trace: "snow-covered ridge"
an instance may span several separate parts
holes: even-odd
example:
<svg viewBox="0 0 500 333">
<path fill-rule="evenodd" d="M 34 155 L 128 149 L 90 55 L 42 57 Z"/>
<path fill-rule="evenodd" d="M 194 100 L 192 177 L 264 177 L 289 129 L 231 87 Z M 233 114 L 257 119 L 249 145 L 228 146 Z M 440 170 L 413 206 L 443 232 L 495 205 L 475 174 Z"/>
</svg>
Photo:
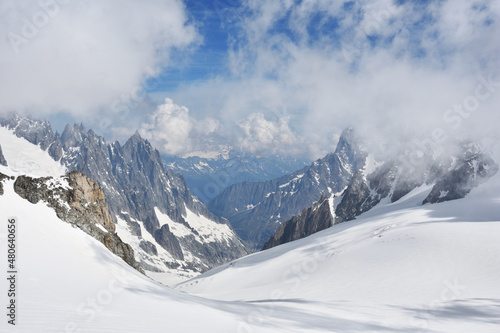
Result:
<svg viewBox="0 0 500 333">
<path fill-rule="evenodd" d="M 48 177 L 46 176 L 57 177 L 63 175 L 67 172 L 66 168 L 52 159 L 50 155 L 39 147 L 32 144 L 25 139 L 17 137 L 12 130 L 0 126 L 0 144 L 2 148 L 3 154 L 8 164 L 8 167 L 0 165 L 0 172 L 7 173 L 14 175 L 29 175 L 35 177 Z"/>
<path fill-rule="evenodd" d="M 315 327 L 319 319 L 334 318 L 338 321 L 336 326 L 324 326 L 323 330 L 350 331 L 355 322 L 357 332 L 369 332 L 495 332 L 498 328 L 498 309 L 500 305 L 500 288 L 497 282 L 500 278 L 499 262 L 500 244 L 497 240 L 500 229 L 500 196 L 483 195 L 480 187 L 464 199 L 426 206 L 420 206 L 431 187 L 425 187 L 416 189 L 396 203 L 382 204 L 351 222 L 337 225 L 297 241 L 285 244 L 232 262 L 178 285 L 177 289 L 208 298 L 229 301 L 246 300 L 258 303 L 265 299 L 269 309 L 268 319 L 284 307 L 289 310 L 317 304 L 314 313 L 319 315 L 309 328 Z M 374 325 L 369 328 L 365 326 L 368 322 Z"/>
</svg>

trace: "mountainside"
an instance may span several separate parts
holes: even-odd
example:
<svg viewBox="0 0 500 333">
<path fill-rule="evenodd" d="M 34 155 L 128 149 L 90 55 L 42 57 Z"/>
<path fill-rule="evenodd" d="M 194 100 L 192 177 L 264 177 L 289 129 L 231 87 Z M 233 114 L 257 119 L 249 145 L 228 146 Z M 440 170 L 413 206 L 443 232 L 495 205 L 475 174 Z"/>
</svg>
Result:
<svg viewBox="0 0 500 333">
<path fill-rule="evenodd" d="M 0 144 L 0 165 L 7 166 L 7 163 L 3 154 L 2 149 Z"/>
<path fill-rule="evenodd" d="M 180 157 L 170 156 L 164 157 L 165 164 L 174 171 L 183 175 L 189 188 L 201 201 L 205 203 L 216 197 L 220 193 L 230 185 L 247 181 L 265 181 L 273 179 L 295 171 L 302 168 L 307 164 L 305 160 L 295 158 L 278 156 L 264 156 L 260 157 L 246 156 L 235 153 L 226 146 L 226 150 L 213 156 L 192 156 Z"/>
<path fill-rule="evenodd" d="M 18 224 L 19 270 L 17 277 L 16 302 L 19 313 L 15 326 L 8 325 L 5 320 L 0 323 L 1 331 L 6 333 L 57 332 L 163 332 L 167 326 L 170 332 L 254 332 L 259 333 L 312 332 L 417 332 L 421 333 L 450 332 L 466 332 L 497 333 L 499 324 L 500 292 L 499 252 L 500 214 L 498 187 L 493 187 L 488 191 L 475 189 L 464 199 L 423 206 L 419 206 L 428 194 L 414 191 L 401 200 L 381 205 L 350 223 L 339 224 L 304 239 L 239 259 L 208 272 L 173 289 L 159 284 L 134 270 L 95 239 L 58 219 L 56 212 L 44 203 L 32 204 L 14 192 L 14 180 L 5 179 L 5 194 L 0 196 L 0 220 L 4 221 L 16 214 Z M 7 228 L 0 228 L 0 243 L 7 239 Z M 0 282 L 0 289 L 7 291 L 9 281 L 4 277 Z M 2 266 L 6 272 L 7 260 Z"/>
<path fill-rule="evenodd" d="M 115 231 L 115 224 L 111 219 L 102 189 L 93 181 L 81 173 L 74 171 L 65 176 L 56 178 L 51 177 L 35 178 L 23 175 L 17 176 L 13 184 L 9 183 L 13 188 L 15 193 L 32 204 L 42 202 L 54 210 L 58 218 L 80 229 L 102 243 L 111 251 L 132 267 L 143 272 L 135 259 L 134 252 L 130 245 L 123 242 Z M 0 173 L 1 191 L 0 195 L 4 193 L 3 181 L 7 179 L 14 180 L 14 176 L 8 176 Z M 8 206 L 3 208 L 7 210 Z"/>
<path fill-rule="evenodd" d="M 82 125 L 66 126 L 62 134 L 53 133 L 49 123 L 15 116 L 0 121 L 2 125 L 11 130 L 17 135 L 46 150 L 51 157 L 67 169 L 80 171 L 98 183 L 102 188 L 109 206 L 111 218 L 117 223 L 116 228 L 117 234 L 134 248 L 136 258 L 143 269 L 150 271 L 192 275 L 241 256 L 247 253 L 244 246 L 226 221 L 211 214 L 204 205 L 192 196 L 183 178 L 163 165 L 158 151 L 136 133 L 122 146 L 118 142 L 108 143 L 91 130 L 87 131 Z"/>
<path fill-rule="evenodd" d="M 291 174 L 265 182 L 245 182 L 230 186 L 208 204 L 209 209 L 215 214 L 227 218 L 240 237 L 251 247 L 255 249 L 260 249 L 278 227 L 280 222 L 300 213 L 304 208 L 308 207 L 322 195 L 341 192 L 349 183 L 355 171 L 364 166 L 366 154 L 360 146 L 353 129 L 346 129 L 342 134 L 335 151 L 316 161 L 311 165 Z"/>
<path fill-rule="evenodd" d="M 169 332 L 225 332 L 236 331 L 239 323 L 245 321 L 246 314 L 256 308 L 251 304 L 236 303 L 229 304 L 208 300 L 178 292 L 156 282 L 133 269 L 121 259 L 111 253 L 105 245 L 68 223 L 61 221 L 53 208 L 48 207 L 45 202 L 31 203 L 14 192 L 14 180 L 8 179 L 3 182 L 5 193 L 0 196 L 0 220 L 5 222 L 12 217 L 16 217 L 16 244 L 18 259 L 15 263 L 17 267 L 15 295 L 7 297 L 7 291 L 11 287 L 7 278 L 10 274 L 0 279 L 0 289 L 5 291 L 5 300 L 15 300 L 16 314 L 15 326 L 8 324 L 6 314 L 9 310 L 5 309 L 0 327 L 2 333 L 64 332 L 139 332 L 144 333 L 163 332 L 167 327 Z M 0 243 L 6 252 L 7 228 L 3 226 L 0 230 Z M 2 271 L 7 272 L 7 259 L 1 263 Z M 276 332 L 273 326 L 265 332 Z M 68 178 L 63 177 L 52 181 L 57 182 Z M 278 332 L 289 332 L 286 327 Z"/>
<path fill-rule="evenodd" d="M 471 190 L 492 177 L 498 172 L 498 166 L 487 153 L 483 152 L 479 146 L 469 141 L 461 143 L 454 155 L 434 159 L 428 156 L 418 168 L 411 168 L 397 160 L 391 160 L 380 165 L 370 172 L 365 169 L 357 170 L 344 192 L 340 196 L 323 197 L 310 208 L 282 224 L 275 234 L 270 238 L 262 249 L 266 249 L 308 236 L 317 231 L 328 228 L 334 224 L 352 220 L 361 214 L 370 210 L 383 201 L 392 203 L 396 202 L 415 189 L 422 187 L 427 188 L 427 195 L 420 204 L 435 203 L 464 198 Z"/>
<path fill-rule="evenodd" d="M 466 198 L 430 205 L 421 206 L 430 191 L 417 188 L 396 202 L 382 202 L 373 209 L 352 222 L 339 224 L 303 239 L 248 256 L 217 268 L 179 285 L 176 289 L 207 298 L 230 302 L 243 300 L 268 307 L 264 312 L 254 312 L 250 326 L 257 332 L 260 323 L 274 322 L 276 315 L 287 312 L 305 323 L 299 332 L 320 331 L 333 332 L 497 332 L 499 327 L 500 291 L 499 252 L 500 212 L 497 175 L 495 185 L 489 186 L 490 182 L 472 190 Z M 306 316 L 299 309 L 310 311 Z"/>
<path fill-rule="evenodd" d="M 293 217 L 282 224 L 281 224 L 276 232 L 263 246 L 263 250 L 295 240 L 306 237 L 314 233 L 331 227 L 335 221 L 331 203 L 329 197 L 324 195 L 317 201 L 310 208 L 304 209 L 302 213 Z"/>
</svg>

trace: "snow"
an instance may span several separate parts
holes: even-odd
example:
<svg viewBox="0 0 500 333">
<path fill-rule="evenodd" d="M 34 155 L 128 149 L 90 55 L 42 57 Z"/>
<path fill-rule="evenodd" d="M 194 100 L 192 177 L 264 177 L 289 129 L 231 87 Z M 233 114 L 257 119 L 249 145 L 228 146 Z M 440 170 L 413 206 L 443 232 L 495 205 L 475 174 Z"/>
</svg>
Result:
<svg viewBox="0 0 500 333">
<path fill-rule="evenodd" d="M 15 216 L 18 222 L 17 242 L 18 246 L 17 303 L 17 320 L 15 326 L 9 325 L 4 314 L 0 323 L 0 331 L 5 333 L 60 332 L 97 332 L 101 333 L 120 332 L 200 332 L 235 332 L 249 306 L 202 299 L 175 291 L 152 280 L 129 267 L 125 262 L 108 251 L 103 245 L 80 230 L 58 219 L 55 212 L 42 203 L 34 205 L 16 195 L 12 188 L 14 182 L 8 181 L 6 187 L 6 193 L 0 197 L 0 206 L 10 208 L 0 210 L 0 221 L 6 221 L 8 217 Z M 6 304 L 7 279 L 1 278 L 2 304 Z M 0 240 L 5 255 L 6 223 L 0 229 Z M 6 259 L 1 262 L 2 271 L 6 273 Z"/>
<path fill-rule="evenodd" d="M 45 177 L 49 176 L 56 177 L 66 174 L 66 168 L 51 158 L 49 154 L 38 146 L 34 145 L 23 138 L 19 138 L 10 130 L 4 127 L 0 127 L 0 144 L 2 148 L 3 154 L 8 164 L 8 168 L 0 165 L 0 172 L 10 175 L 26 175 L 34 177 Z"/>
<path fill-rule="evenodd" d="M 424 206 L 420 205 L 431 188 L 423 187 L 413 191 L 398 202 L 379 206 L 353 221 L 340 224 L 306 238 L 251 255 L 215 269 L 177 286 L 179 290 L 207 298 L 234 302 L 241 301 L 268 305 L 268 311 L 261 314 L 261 318 L 271 321 L 283 311 L 293 316 L 309 314 L 301 319 L 309 331 L 328 331 L 335 328 L 339 332 L 389 332 L 498 332 L 500 325 L 500 269 L 500 245 L 497 238 L 500 233 L 500 196 L 471 196 L 465 199 Z"/>
<path fill-rule="evenodd" d="M 273 194 L 275 194 L 275 192 L 270 192 L 266 194 L 265 197 L 266 198 L 267 198 Z"/>
<path fill-rule="evenodd" d="M 405 205 L 383 209 L 379 215 L 336 226 L 307 238 L 235 261 L 179 286 L 179 290 L 200 294 L 208 298 L 185 294 L 161 285 L 135 271 L 86 234 L 57 219 L 54 212 L 41 203 L 33 205 L 15 195 L 10 180 L 6 185 L 6 194 L 0 197 L 0 207 L 12 207 L 9 212 L 1 209 L 0 220 L 15 215 L 18 219 L 19 270 L 18 281 L 19 295 L 17 300 L 20 308 L 18 323 L 14 328 L 1 321 L 1 332 L 64 332 L 75 327 L 85 332 L 160 332 L 168 328 L 169 332 L 485 332 L 498 332 L 498 310 L 500 303 L 497 236 L 500 231 L 498 197 L 487 200 L 475 198 L 415 208 L 416 197 L 407 198 Z M 0 240 L 6 241 L 6 227 L 0 229 Z M 477 212 L 466 214 L 475 206 L 480 208 Z M 2 278 L 0 288 L 7 290 Z"/>
<path fill-rule="evenodd" d="M 283 184 L 279 186 L 280 189 L 284 188 L 288 186 L 292 183 L 294 183 L 301 179 L 304 175 L 305 174 L 300 174 L 298 175 L 288 182 Z"/>
<path fill-rule="evenodd" d="M 371 153 L 367 155 L 365 162 L 365 164 L 362 170 L 363 175 L 368 175 L 374 172 L 377 168 L 383 164 L 383 162 L 377 161 L 372 153 Z"/>
<path fill-rule="evenodd" d="M 13 191 L 13 180 L 5 180 L 4 195 L 0 195 L 0 252 L 6 253 L 7 230 L 5 221 L 12 217 L 17 218 L 17 249 L 18 253 L 17 298 L 18 314 L 16 326 L 8 325 L 5 313 L 0 321 L 0 333 L 62 332 L 238 332 L 275 333 L 290 332 L 499 332 L 500 322 L 500 241 L 500 198 L 497 181 L 473 190 L 467 198 L 433 205 L 420 205 L 432 186 L 417 188 L 395 203 L 383 202 L 354 221 L 343 223 L 305 238 L 233 261 L 179 285 L 174 290 L 154 281 L 149 276 L 168 284 L 179 282 L 175 272 L 140 274 L 106 249 L 103 245 L 80 230 L 58 219 L 54 211 L 41 202 L 34 205 L 21 198 Z M 37 147 L 20 141 L 0 127 L 0 143 L 12 170 L 4 167 L 7 174 L 57 175 L 58 165 Z M 228 239 L 233 233 L 215 222 L 186 209 L 185 221 L 205 239 Z M 118 217 L 117 232 L 122 239 L 136 248 L 141 240 L 155 241 L 140 222 L 142 237 L 133 236 L 124 220 Z M 1 303 L 6 304 L 7 279 L 1 278 L 0 285 Z M 166 260 L 168 253 L 158 246 L 158 261 Z M 150 260 L 144 252 L 135 252 L 138 260 Z M 7 260 L 0 262 L 1 270 L 7 272 Z M 35 158 L 37 167 L 27 162 L 29 158 Z"/>
<path fill-rule="evenodd" d="M 108 230 L 105 229 L 104 226 L 103 226 L 100 224 L 96 223 L 95 225 L 102 231 L 106 233 L 108 233 Z"/>
<path fill-rule="evenodd" d="M 58 177 L 49 179 L 46 182 L 48 190 L 52 190 L 56 188 L 62 188 L 66 190 L 70 190 L 71 188 L 66 177 Z"/>
<path fill-rule="evenodd" d="M 118 214 L 116 217 L 117 221 L 116 228 L 116 232 L 121 239 L 126 243 L 132 246 L 134 250 L 135 259 L 139 262 L 143 261 L 151 265 L 155 265 L 162 268 L 164 261 L 174 261 L 173 257 L 162 247 L 157 244 L 153 236 L 147 231 L 142 222 L 129 217 L 132 221 L 137 223 L 140 227 L 141 231 L 141 236 L 135 236 L 125 220 L 123 220 Z M 155 244 L 159 255 L 154 257 L 148 255 L 140 246 L 142 240 Z M 128 214 L 122 211 L 121 214 Z M 166 265 L 164 270 L 167 270 Z"/>
<path fill-rule="evenodd" d="M 220 151 L 195 151 L 182 155 L 181 158 L 197 157 L 205 159 L 210 159 L 214 160 L 222 158 L 222 159 L 227 160 L 229 159 L 229 154 L 230 148 L 226 146 L 225 148 Z"/>
<path fill-rule="evenodd" d="M 215 222 L 202 215 L 196 214 L 186 207 L 186 213 L 184 217 L 187 223 L 192 229 L 189 228 L 185 225 L 174 221 L 167 215 L 163 213 L 155 206 L 155 213 L 161 225 L 168 224 L 170 231 L 177 237 L 181 238 L 189 236 L 194 236 L 195 240 L 201 243 L 208 242 L 217 242 L 230 240 L 235 238 L 235 235 L 228 225 Z M 193 234 L 192 228 L 196 230 L 197 234 Z"/>
<path fill-rule="evenodd" d="M 166 224 L 167 225 L 169 226 L 169 230 L 177 237 L 185 237 L 191 235 L 192 235 L 192 231 L 184 225 L 180 223 L 176 222 L 173 221 L 168 215 L 163 213 L 156 207 L 155 206 L 154 210 L 158 220 L 160 224 L 160 227 Z"/>
<path fill-rule="evenodd" d="M 333 219 L 335 219 L 336 216 L 335 211 L 336 206 L 335 201 L 336 201 L 335 198 L 337 198 L 333 195 L 331 195 L 328 199 L 329 209 L 330 207 L 330 213 Z"/>
<path fill-rule="evenodd" d="M 440 199 L 446 197 L 448 195 L 449 191 L 440 191 L 440 194 L 438 198 Z"/>
<path fill-rule="evenodd" d="M 184 217 L 187 222 L 193 229 L 197 231 L 199 236 L 203 238 L 204 242 L 216 242 L 227 241 L 235 238 L 235 234 L 227 224 L 218 223 L 209 219 L 203 215 L 199 215 L 193 212 L 187 207 L 185 207 L 186 213 Z"/>
</svg>

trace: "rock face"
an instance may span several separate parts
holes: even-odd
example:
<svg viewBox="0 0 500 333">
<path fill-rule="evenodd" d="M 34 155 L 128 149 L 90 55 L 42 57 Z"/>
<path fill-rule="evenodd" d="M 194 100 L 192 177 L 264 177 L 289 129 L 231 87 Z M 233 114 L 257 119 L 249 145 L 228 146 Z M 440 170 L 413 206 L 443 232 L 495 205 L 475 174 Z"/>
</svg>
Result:
<svg viewBox="0 0 500 333">
<path fill-rule="evenodd" d="M 2 151 L 2 148 L 0 144 L 0 165 L 7 166 L 8 166 L 7 161 L 6 161 Z"/>
<path fill-rule="evenodd" d="M 498 172 L 498 166 L 489 155 L 481 151 L 480 147 L 471 142 L 462 142 L 455 153 L 450 156 L 433 159 L 429 157 L 418 169 L 410 169 L 398 161 L 390 161 L 385 163 L 373 172 L 365 176 L 361 171 L 357 173 L 343 194 L 343 198 L 335 211 L 336 223 L 352 220 L 357 216 L 371 209 L 383 199 L 388 198 L 391 202 L 395 202 L 414 189 L 425 184 L 434 186 L 423 203 L 435 203 L 463 198 L 474 188 L 494 175 Z"/>
<path fill-rule="evenodd" d="M 303 210 L 301 214 L 293 217 L 281 225 L 276 232 L 265 244 L 262 249 L 263 250 L 282 244 L 295 240 L 303 238 L 321 230 L 331 227 L 334 223 L 334 218 L 332 214 L 331 205 L 327 196 L 323 195 L 320 199 L 309 208 Z"/>
<path fill-rule="evenodd" d="M 325 229 L 334 224 L 352 220 L 361 214 L 368 211 L 385 199 L 389 202 L 396 202 L 415 188 L 425 185 L 433 186 L 431 191 L 421 204 L 434 203 L 464 198 L 473 188 L 486 181 L 498 172 L 498 166 L 487 153 L 482 152 L 480 147 L 470 142 L 462 142 L 457 153 L 450 156 L 433 159 L 429 156 L 423 158 L 423 163 L 417 168 L 411 168 L 397 160 L 392 160 L 384 163 L 367 174 L 365 170 L 359 170 L 355 173 L 346 189 L 339 197 L 328 199 L 324 196 L 310 208 L 303 211 L 301 215 L 295 216 L 284 223 L 265 245 L 263 249 L 265 249 L 308 236 L 312 233 Z M 340 201 L 337 205 L 333 204 L 335 199 Z"/>
<path fill-rule="evenodd" d="M 3 195 L 4 193 L 3 182 L 8 179 L 14 179 L 12 176 L 12 178 L 4 174 L 0 173 L 0 195 Z"/>
<path fill-rule="evenodd" d="M 429 194 L 423 202 L 423 204 L 430 203 L 436 203 L 463 198 L 475 187 L 486 181 L 498 172 L 499 167 L 488 154 L 483 153 L 479 147 L 471 142 L 468 142 L 463 145 L 461 153 L 454 164 L 436 182 Z"/>
<path fill-rule="evenodd" d="M 19 176 L 14 183 L 14 190 L 18 195 L 34 204 L 40 201 L 46 202 L 49 207 L 53 208 L 59 218 L 79 228 L 102 243 L 111 251 L 137 270 L 142 271 L 135 259 L 134 252 L 130 245 L 123 242 L 115 232 L 115 224 L 111 219 L 102 189 L 93 181 L 80 172 L 73 171 L 66 176 L 59 178 L 46 177 L 42 178 L 34 178 L 26 176 Z"/>
<path fill-rule="evenodd" d="M 242 256 L 248 253 L 247 249 L 231 228 L 227 220 L 215 216 L 196 198 L 190 192 L 183 177 L 165 167 L 158 151 L 136 133 L 122 145 L 118 142 L 108 143 L 91 129 L 87 131 L 83 125 L 66 126 L 62 134 L 54 133 L 47 122 L 14 116 L 6 119 L 0 119 L 0 124 L 13 130 L 15 134 L 46 148 L 50 155 L 68 169 L 80 171 L 100 185 L 106 197 L 111 217 L 116 224 L 116 232 L 133 247 L 138 261 L 146 269 L 161 272 L 174 267 L 180 271 L 201 272 Z"/>
<path fill-rule="evenodd" d="M 227 218 L 240 237 L 251 247 L 259 250 L 264 244 L 275 232 L 280 222 L 300 213 L 303 209 L 312 205 L 321 195 L 341 192 L 349 183 L 355 171 L 362 167 L 365 162 L 366 154 L 359 145 L 358 139 L 353 129 L 346 129 L 342 134 L 335 151 L 316 161 L 311 165 L 289 175 L 265 182 L 246 182 L 230 186 L 213 200 L 209 202 L 208 206 L 214 214 Z"/>
</svg>

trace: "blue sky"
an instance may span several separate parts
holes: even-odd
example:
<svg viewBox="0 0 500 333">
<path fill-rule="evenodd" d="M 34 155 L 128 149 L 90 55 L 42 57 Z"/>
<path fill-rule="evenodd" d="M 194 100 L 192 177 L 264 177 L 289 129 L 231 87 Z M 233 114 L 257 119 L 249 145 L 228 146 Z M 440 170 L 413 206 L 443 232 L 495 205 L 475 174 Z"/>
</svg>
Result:
<svg viewBox="0 0 500 333">
<path fill-rule="evenodd" d="M 216 0 L 212 1 L 176 0 L 146 1 L 120 0 L 59 3 L 53 0 L 48 7 L 34 0 L 19 1 L 5 0 L 0 3 L 0 32 L 6 37 L 0 45 L 0 73 L 4 79 L 0 88 L 0 112 L 16 111 L 50 119 L 59 131 L 66 122 L 82 122 L 109 140 L 125 140 L 137 130 L 164 154 L 182 154 L 220 149 L 227 144 L 250 155 L 283 154 L 317 158 L 332 150 L 343 127 L 354 126 L 381 147 L 429 135 L 438 128 L 451 137 L 496 133 L 494 126 L 500 95 L 493 91 L 467 114 L 453 106 L 472 102 L 481 80 L 499 81 L 500 49 L 500 4 L 494 0 L 422 1 L 364 0 L 354 1 L 312 0 Z"/>
<path fill-rule="evenodd" d="M 195 1 L 191 0 L 184 2 L 186 6 L 189 18 L 188 22 L 195 25 L 203 40 L 194 52 L 188 54 L 181 52 L 172 59 L 177 64 L 174 66 L 170 66 L 160 75 L 165 82 L 151 91 L 170 91 L 175 90 L 181 85 L 189 84 L 194 81 L 205 80 L 218 75 L 224 75 L 227 71 L 226 64 L 227 60 L 228 42 L 229 36 L 234 33 L 234 27 L 230 24 L 223 22 L 225 14 L 234 7 L 230 3 L 236 3 L 236 1 L 229 2 L 225 1 Z"/>
</svg>

